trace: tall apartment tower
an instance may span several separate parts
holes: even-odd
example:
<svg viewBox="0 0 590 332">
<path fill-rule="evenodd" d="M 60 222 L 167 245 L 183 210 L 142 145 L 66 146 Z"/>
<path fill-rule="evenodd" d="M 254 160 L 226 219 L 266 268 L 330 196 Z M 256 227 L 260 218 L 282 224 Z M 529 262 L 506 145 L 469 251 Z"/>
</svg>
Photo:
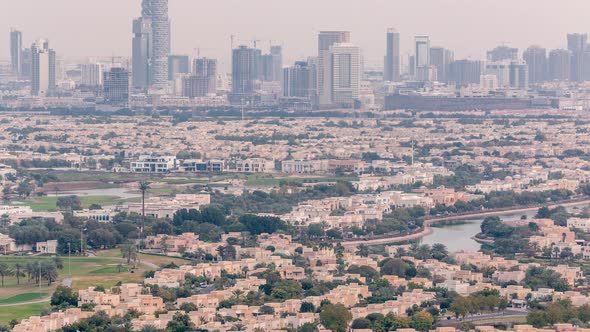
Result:
<svg viewBox="0 0 590 332">
<path fill-rule="evenodd" d="M 386 41 L 386 53 L 384 67 L 384 81 L 400 81 L 400 75 L 400 35 L 396 29 L 391 28 L 387 30 Z"/>
<path fill-rule="evenodd" d="M 252 94 L 255 90 L 255 81 L 257 78 L 257 62 L 259 50 L 245 46 L 241 46 L 238 48 L 233 50 L 232 55 L 232 93 L 237 95 L 240 94 Z"/>
<path fill-rule="evenodd" d="M 529 86 L 529 69 L 527 64 L 523 61 L 512 61 L 510 65 L 509 72 L 509 77 L 510 87 L 523 90 L 527 90 Z"/>
<path fill-rule="evenodd" d="M 171 81 L 175 79 L 178 74 L 190 74 L 190 59 L 188 55 L 168 55 L 168 79 Z"/>
<path fill-rule="evenodd" d="M 415 36 L 415 57 L 414 59 L 415 73 L 417 68 L 429 66 L 430 64 L 430 41 L 429 36 L 421 35 L 417 35 L 419 36 Z"/>
<path fill-rule="evenodd" d="M 523 52 L 523 59 L 528 66 L 529 78 L 529 84 L 536 84 L 541 83 L 547 80 L 547 71 L 548 67 L 547 58 L 547 54 L 546 49 L 538 46 L 532 46 Z"/>
<path fill-rule="evenodd" d="M 148 88 L 150 84 L 150 67 L 152 38 L 152 32 L 151 19 L 141 17 L 143 18 L 138 18 L 133 21 L 133 34 L 134 36 L 132 42 L 132 83 L 134 88 L 144 90 Z"/>
<path fill-rule="evenodd" d="M 315 78 L 314 74 L 315 70 L 313 61 L 307 60 L 309 61 L 297 61 L 292 67 L 284 68 L 283 81 L 283 96 L 288 97 L 307 98 L 312 99 L 314 95 Z"/>
<path fill-rule="evenodd" d="M 512 48 L 505 46 L 498 46 L 492 50 L 487 52 L 487 60 L 491 62 L 495 62 L 507 60 L 518 60 L 518 49 L 516 48 Z"/>
<path fill-rule="evenodd" d="M 22 59 L 23 61 L 22 52 L 22 32 L 12 29 L 10 33 L 10 42 L 11 64 L 12 72 L 19 77 L 22 75 Z"/>
<path fill-rule="evenodd" d="M 588 34 L 583 34 L 576 33 L 572 34 L 568 34 L 567 37 L 568 45 L 568 49 L 571 53 L 571 70 L 570 79 L 573 81 L 580 82 L 584 80 L 585 64 L 585 54 L 587 47 Z"/>
<path fill-rule="evenodd" d="M 450 66 L 450 81 L 455 83 L 456 86 L 466 86 L 470 84 L 476 84 L 480 83 L 480 79 L 484 71 L 484 67 L 481 61 L 476 61 L 464 59 L 465 60 L 461 60 L 453 61 Z"/>
<path fill-rule="evenodd" d="M 128 102 L 129 94 L 129 73 L 125 68 L 114 67 L 116 68 L 111 68 L 111 70 L 104 73 L 103 84 L 104 82 L 104 97 L 106 102 L 113 104 L 119 104 Z"/>
<path fill-rule="evenodd" d="M 571 71 L 571 61 L 572 57 L 570 51 L 563 49 L 556 49 L 549 52 L 548 69 L 548 79 L 552 80 L 563 81 L 570 80 Z"/>
<path fill-rule="evenodd" d="M 334 44 L 343 43 L 350 43 L 350 32 L 344 31 L 321 31 L 318 36 L 318 58 L 317 77 L 318 81 L 317 85 L 318 89 L 318 101 L 319 105 L 331 105 L 333 100 L 332 97 L 332 84 L 331 77 L 332 79 L 331 56 L 330 49 Z"/>
<path fill-rule="evenodd" d="M 430 64 L 436 68 L 437 76 L 437 81 L 442 82 L 448 82 L 449 79 L 450 65 L 454 60 L 454 53 L 451 51 L 442 47 L 430 47 Z"/>
<path fill-rule="evenodd" d="M 332 99 L 331 104 L 346 107 L 354 107 L 355 101 L 358 100 L 360 92 L 361 70 L 361 55 L 360 48 L 350 43 L 338 43 L 330 46 L 330 57 L 332 73 L 331 81 L 332 83 Z"/>
<path fill-rule="evenodd" d="M 56 56 L 55 51 L 49 48 L 49 41 L 42 39 L 39 40 L 31 46 L 31 94 L 34 96 L 46 96 L 54 90 L 56 85 Z"/>
<path fill-rule="evenodd" d="M 194 60 L 193 71 L 194 76 L 201 78 L 206 80 L 207 88 L 206 90 L 208 94 L 212 94 L 216 92 L 217 86 L 217 60 L 208 58 L 198 58 Z"/>
<path fill-rule="evenodd" d="M 271 81 L 281 82 L 282 80 L 283 59 L 282 52 L 282 46 L 275 45 L 270 47 L 270 56 L 272 60 L 270 67 L 268 71 L 270 73 L 269 77 Z"/>
<path fill-rule="evenodd" d="M 90 87 L 103 86 L 103 75 L 102 71 L 103 69 L 101 63 L 92 63 L 88 64 L 81 64 L 81 80 L 80 84 L 84 86 Z"/>
<path fill-rule="evenodd" d="M 137 88 L 150 88 L 158 90 L 169 88 L 168 61 L 168 57 L 170 53 L 170 21 L 168 17 L 168 0 L 142 0 L 142 17 L 134 20 L 133 29 L 134 36 L 133 41 L 133 86 Z"/>
</svg>

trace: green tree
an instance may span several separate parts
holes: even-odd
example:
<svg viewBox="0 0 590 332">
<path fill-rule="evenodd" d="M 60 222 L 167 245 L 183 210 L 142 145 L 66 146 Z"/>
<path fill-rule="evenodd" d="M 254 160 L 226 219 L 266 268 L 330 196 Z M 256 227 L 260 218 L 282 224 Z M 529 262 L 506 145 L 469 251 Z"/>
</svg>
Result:
<svg viewBox="0 0 590 332">
<path fill-rule="evenodd" d="M 7 275 L 8 276 L 12 275 L 12 271 L 10 267 L 5 263 L 0 263 L 0 272 L 1 284 L 3 288 L 4 286 L 4 279 Z"/>
<path fill-rule="evenodd" d="M 64 196 L 58 197 L 56 204 L 56 205 L 59 210 L 66 211 L 82 210 L 82 205 L 81 201 L 79 197 L 74 195 L 70 195 L 72 196 Z"/>
<path fill-rule="evenodd" d="M 179 309 L 188 313 L 192 311 L 197 311 L 198 309 L 198 307 L 193 303 L 187 302 L 180 305 Z"/>
<path fill-rule="evenodd" d="M 51 298 L 51 302 L 50 302 L 52 306 L 76 306 L 78 301 L 78 292 L 69 287 L 60 285 L 56 289 Z"/>
<path fill-rule="evenodd" d="M 369 255 L 369 248 L 368 246 L 364 244 L 360 244 L 356 253 L 358 255 L 362 257 L 368 257 Z"/>
<path fill-rule="evenodd" d="M 131 261 L 131 260 L 136 261 L 137 257 L 137 248 L 135 244 L 131 241 L 128 241 L 121 245 L 121 246 L 120 250 L 123 258 L 127 260 L 127 264 L 129 265 Z"/>
<path fill-rule="evenodd" d="M 320 313 L 320 320 L 323 325 L 334 332 L 346 332 L 349 324 L 352 319 L 352 314 L 344 305 L 340 304 L 326 304 L 322 309 Z"/>
<path fill-rule="evenodd" d="M 434 324 L 434 319 L 431 314 L 425 311 L 420 311 L 415 314 L 412 317 L 411 327 L 417 330 L 418 331 L 429 331 L 432 327 L 433 322 Z"/>
<path fill-rule="evenodd" d="M 194 325 L 191 321 L 190 317 L 186 314 L 184 314 L 177 312 L 173 317 L 171 321 L 169 321 L 166 328 L 166 332 L 188 332 L 194 330 Z"/>
<path fill-rule="evenodd" d="M 365 318 L 357 318 L 352 322 L 351 327 L 353 329 L 370 329 L 371 327 L 371 321 Z"/>
<path fill-rule="evenodd" d="M 142 213 L 141 218 L 140 235 L 140 239 L 143 239 L 143 235 L 145 224 L 145 199 L 146 193 L 150 188 L 149 183 L 145 181 L 143 181 L 139 183 L 139 190 L 141 191 L 142 197 L 141 201 L 142 203 Z"/>
</svg>

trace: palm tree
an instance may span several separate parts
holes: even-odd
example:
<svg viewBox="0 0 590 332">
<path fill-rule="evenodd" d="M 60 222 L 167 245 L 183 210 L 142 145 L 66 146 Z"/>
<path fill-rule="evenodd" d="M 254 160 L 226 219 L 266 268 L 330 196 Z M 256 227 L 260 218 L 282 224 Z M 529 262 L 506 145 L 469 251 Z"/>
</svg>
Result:
<svg viewBox="0 0 590 332">
<path fill-rule="evenodd" d="M 443 244 L 439 243 L 434 243 L 431 249 L 432 253 L 432 256 L 436 259 L 440 260 L 448 256 L 448 251 L 447 247 Z"/>
<path fill-rule="evenodd" d="M 358 255 L 362 257 L 368 257 L 369 253 L 369 248 L 368 246 L 364 244 L 360 244 L 356 253 Z"/>
<path fill-rule="evenodd" d="M 137 249 L 134 243 L 130 241 L 127 241 L 122 245 L 120 249 L 121 251 L 122 257 L 127 259 L 127 264 L 129 265 L 131 261 L 132 260 L 136 261 L 137 255 Z"/>
<path fill-rule="evenodd" d="M 140 239 L 144 238 L 143 237 L 143 234 L 145 222 L 145 199 L 146 191 L 150 189 L 149 184 L 148 182 L 144 181 L 143 181 L 139 183 L 139 190 L 141 191 L 142 195 L 142 215 L 140 231 Z"/>
<path fill-rule="evenodd" d="M 241 323 L 237 323 L 233 325 L 230 329 L 230 331 L 245 331 L 245 325 Z"/>
<path fill-rule="evenodd" d="M 17 261 L 14 266 L 14 272 L 17 279 L 17 285 L 20 285 L 20 277 L 23 276 L 24 276 L 23 269 L 24 267 L 22 263 L 18 263 Z"/>
<path fill-rule="evenodd" d="M 0 272 L 1 284 L 3 288 L 4 286 L 4 277 L 12 275 L 12 271 L 9 266 L 5 263 L 0 263 Z"/>
<path fill-rule="evenodd" d="M 239 304 L 241 296 L 244 294 L 244 291 L 238 289 L 234 291 L 233 290 L 233 294 L 236 300 L 236 302 L 238 302 Z"/>
<path fill-rule="evenodd" d="M 429 245 L 423 244 L 425 245 L 420 245 L 415 253 L 415 254 L 417 257 L 417 258 L 425 260 L 431 257 L 431 249 Z"/>
</svg>

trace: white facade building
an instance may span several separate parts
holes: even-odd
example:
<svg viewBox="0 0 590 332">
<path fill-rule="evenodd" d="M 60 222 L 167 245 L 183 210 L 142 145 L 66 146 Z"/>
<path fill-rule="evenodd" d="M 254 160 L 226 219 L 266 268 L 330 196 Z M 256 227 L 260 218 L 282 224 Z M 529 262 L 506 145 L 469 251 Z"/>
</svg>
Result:
<svg viewBox="0 0 590 332">
<path fill-rule="evenodd" d="M 337 43 L 330 47 L 332 75 L 332 100 L 334 105 L 353 105 L 355 100 L 358 100 L 360 91 L 361 67 L 361 59 L 360 48 L 350 43 Z"/>
<path fill-rule="evenodd" d="M 103 68 L 100 63 L 91 63 L 89 64 L 81 64 L 81 80 L 80 84 L 86 86 L 102 86 L 103 80 L 103 72 L 102 74 Z"/>
</svg>

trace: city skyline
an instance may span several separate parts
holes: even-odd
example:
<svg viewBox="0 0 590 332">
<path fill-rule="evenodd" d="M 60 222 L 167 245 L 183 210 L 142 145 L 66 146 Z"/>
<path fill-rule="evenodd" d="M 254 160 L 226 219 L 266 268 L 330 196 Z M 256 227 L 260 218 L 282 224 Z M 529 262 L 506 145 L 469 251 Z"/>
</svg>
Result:
<svg viewBox="0 0 590 332">
<path fill-rule="evenodd" d="M 247 4 L 229 0 L 209 4 L 206 14 L 196 5 L 186 0 L 171 0 L 169 17 L 172 21 L 172 53 L 194 55 L 199 48 L 201 55 L 219 59 L 222 67 L 228 69 L 230 60 L 230 35 L 236 35 L 236 44 L 258 38 L 263 49 L 267 49 L 271 41 L 284 46 L 285 64 L 317 53 L 316 36 L 320 30 L 350 30 L 356 43 L 362 49 L 366 66 L 383 66 L 384 45 L 383 36 L 388 28 L 396 28 L 401 34 L 401 54 L 405 57 L 412 51 L 414 35 L 429 35 L 433 46 L 442 46 L 455 52 L 455 58 L 483 59 L 487 50 L 504 43 L 521 51 L 534 44 L 550 49 L 567 47 L 566 36 L 568 32 L 587 32 L 583 13 L 590 9 L 590 4 L 580 1 L 570 1 L 564 4 L 546 0 L 540 1 L 523 0 L 513 4 L 504 0 L 490 4 L 483 3 L 473 4 L 465 0 L 453 0 L 385 3 L 379 0 L 372 0 L 361 3 L 347 2 L 346 11 L 333 7 L 334 1 L 328 0 L 310 7 L 305 4 L 311 0 L 304 0 L 298 8 L 315 8 L 304 15 L 293 15 L 293 10 L 267 0 L 252 0 Z M 111 0 L 104 0 L 101 6 L 88 11 L 88 1 L 56 0 L 48 4 L 24 0 L 11 5 L 12 10 L 0 13 L 0 21 L 5 22 L 7 31 L 12 27 L 23 32 L 23 45 L 29 45 L 38 38 L 48 38 L 62 57 L 108 56 L 112 55 L 131 56 L 130 36 L 121 32 L 130 30 L 132 19 L 140 16 L 141 0 L 136 0 L 122 3 Z M 9 36 L 4 33 L 0 38 L 0 45 L 7 45 Z M 81 34 L 70 34 L 68 29 L 75 25 Z M 482 12 L 492 24 L 481 24 Z M 9 51 L 4 49 L 0 58 L 8 59 Z M 528 15 L 527 25 L 522 24 L 521 15 Z M 100 26 L 106 16 L 109 20 L 109 26 Z M 568 14 L 567 19 L 560 19 L 560 13 Z M 26 11 L 34 5 L 35 12 Z M 341 15 L 326 15 L 331 11 Z M 504 10 L 509 3 L 511 11 Z M 420 11 L 426 5 L 429 11 Z M 55 21 L 69 24 L 54 24 Z M 259 14 L 268 12 L 273 15 Z"/>
</svg>

